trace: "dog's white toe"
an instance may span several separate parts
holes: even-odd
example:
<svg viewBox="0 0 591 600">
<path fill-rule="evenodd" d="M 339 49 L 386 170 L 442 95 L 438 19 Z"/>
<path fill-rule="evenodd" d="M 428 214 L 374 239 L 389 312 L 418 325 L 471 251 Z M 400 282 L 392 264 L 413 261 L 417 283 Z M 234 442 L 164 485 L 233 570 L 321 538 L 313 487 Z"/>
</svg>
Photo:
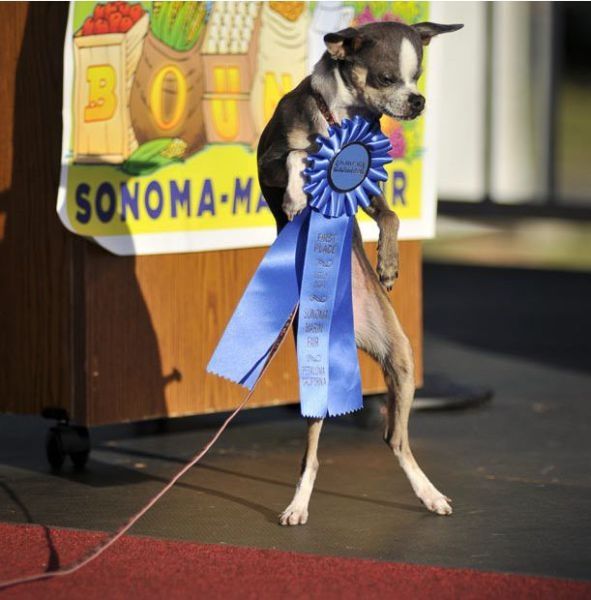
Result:
<svg viewBox="0 0 591 600">
<path fill-rule="evenodd" d="M 294 219 L 300 212 L 302 212 L 307 205 L 307 195 L 299 188 L 295 190 L 289 189 L 285 192 L 282 205 L 282 209 L 290 221 Z"/>
<path fill-rule="evenodd" d="M 423 498 L 421 499 L 427 509 L 439 515 L 446 516 L 452 514 L 453 510 L 450 504 L 451 500 L 445 496 L 439 493 L 428 498 Z"/>
<path fill-rule="evenodd" d="M 437 514 L 445 516 L 451 515 L 453 511 L 452 508 L 446 499 L 443 496 L 434 501 L 433 506 L 430 510 L 431 510 Z"/>
<path fill-rule="evenodd" d="M 289 505 L 283 512 L 279 517 L 279 522 L 282 526 L 286 526 L 303 525 L 307 523 L 308 517 L 308 513 L 307 509 Z"/>
</svg>

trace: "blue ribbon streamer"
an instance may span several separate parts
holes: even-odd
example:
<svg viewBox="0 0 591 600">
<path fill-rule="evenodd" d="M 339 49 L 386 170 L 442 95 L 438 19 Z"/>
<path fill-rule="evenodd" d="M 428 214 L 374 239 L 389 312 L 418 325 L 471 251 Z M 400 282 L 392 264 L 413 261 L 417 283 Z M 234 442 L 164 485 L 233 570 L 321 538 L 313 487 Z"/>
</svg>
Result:
<svg viewBox="0 0 591 600">
<path fill-rule="evenodd" d="M 387 179 L 383 166 L 391 160 L 387 154 L 392 147 L 377 125 L 357 117 L 329 130 L 329 138 L 317 137 L 318 151 L 309 158 L 309 167 L 305 172 L 309 182 L 304 189 L 311 197 L 309 206 L 284 227 L 266 254 L 246 289 L 207 367 L 208 371 L 252 389 L 258 380 L 278 336 L 299 304 L 297 347 L 302 416 L 320 418 L 344 414 L 362 408 L 361 380 L 354 334 L 352 299 L 351 264 L 353 217 L 359 204 L 367 206 L 370 196 L 381 191 L 375 182 Z"/>
<path fill-rule="evenodd" d="M 252 389 L 261 373 L 271 348 L 299 301 L 299 272 L 303 260 L 302 251 L 298 252 L 300 235 L 307 229 L 307 211 L 299 215 L 282 230 L 266 254 L 246 289 L 206 369 L 210 372 Z"/>
</svg>

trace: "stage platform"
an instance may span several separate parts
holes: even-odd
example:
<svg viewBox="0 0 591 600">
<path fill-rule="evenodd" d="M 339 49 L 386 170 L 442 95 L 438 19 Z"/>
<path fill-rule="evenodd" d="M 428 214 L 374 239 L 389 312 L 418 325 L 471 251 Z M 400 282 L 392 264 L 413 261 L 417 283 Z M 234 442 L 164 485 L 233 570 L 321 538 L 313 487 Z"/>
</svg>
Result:
<svg viewBox="0 0 591 600">
<path fill-rule="evenodd" d="M 381 438 L 381 432 L 371 418 L 365 429 L 352 417 L 327 421 L 320 443 L 320 468 L 307 526 L 288 528 L 277 525 L 277 514 L 290 502 L 304 445 L 305 425 L 296 407 L 251 410 L 240 415 L 199 467 L 190 472 L 133 530 L 134 534 L 166 539 L 294 551 L 313 554 L 580 579 L 591 578 L 591 473 L 589 469 L 591 408 L 590 353 L 588 303 L 591 277 L 580 273 L 427 265 L 425 269 L 425 371 L 443 374 L 462 384 L 491 387 L 495 395 L 491 403 L 460 411 L 414 413 L 411 420 L 411 438 L 416 457 L 433 482 L 454 501 L 452 517 L 435 517 L 422 508 Z M 222 421 L 221 414 L 206 417 L 93 429 L 93 451 L 86 470 L 78 473 L 67 463 L 59 475 L 49 472 L 42 443 L 49 424 L 39 417 L 0 416 L 0 522 L 45 524 L 50 526 L 102 531 L 113 531 L 164 485 L 171 475 L 208 439 Z"/>
</svg>

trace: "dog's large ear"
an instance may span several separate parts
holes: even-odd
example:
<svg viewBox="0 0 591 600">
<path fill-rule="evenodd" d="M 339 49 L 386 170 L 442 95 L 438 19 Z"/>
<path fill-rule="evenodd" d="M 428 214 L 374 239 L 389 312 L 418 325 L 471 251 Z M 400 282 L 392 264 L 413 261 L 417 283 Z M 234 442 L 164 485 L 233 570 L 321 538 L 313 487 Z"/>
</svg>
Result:
<svg viewBox="0 0 591 600">
<path fill-rule="evenodd" d="M 463 28 L 463 24 L 456 24 L 446 25 L 429 22 L 424 22 L 412 25 L 412 28 L 416 30 L 420 35 L 422 44 L 427 47 L 433 37 L 440 34 L 445 33 L 453 32 Z"/>
<path fill-rule="evenodd" d="M 363 42 L 363 36 L 357 29 L 350 27 L 337 32 L 324 35 L 324 41 L 331 57 L 336 60 L 341 60 L 346 58 L 360 48 Z"/>
</svg>

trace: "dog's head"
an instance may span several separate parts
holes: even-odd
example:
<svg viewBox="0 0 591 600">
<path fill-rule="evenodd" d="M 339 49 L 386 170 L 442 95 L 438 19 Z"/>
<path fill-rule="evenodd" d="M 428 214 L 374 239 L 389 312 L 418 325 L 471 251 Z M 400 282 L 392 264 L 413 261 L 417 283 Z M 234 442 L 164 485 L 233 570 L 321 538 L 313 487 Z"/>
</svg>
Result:
<svg viewBox="0 0 591 600">
<path fill-rule="evenodd" d="M 360 100 L 372 111 L 386 114 L 397 119 L 414 119 L 422 113 L 426 99 L 418 92 L 417 83 L 421 73 L 421 64 L 424 46 L 436 35 L 456 31 L 464 26 L 459 24 L 445 25 L 426 22 L 410 26 L 393 22 L 370 23 L 360 28 L 348 28 L 338 32 L 327 34 L 324 38 L 329 55 L 336 61 L 340 61 L 340 70 L 347 85 L 352 88 L 358 101 Z"/>
</svg>

